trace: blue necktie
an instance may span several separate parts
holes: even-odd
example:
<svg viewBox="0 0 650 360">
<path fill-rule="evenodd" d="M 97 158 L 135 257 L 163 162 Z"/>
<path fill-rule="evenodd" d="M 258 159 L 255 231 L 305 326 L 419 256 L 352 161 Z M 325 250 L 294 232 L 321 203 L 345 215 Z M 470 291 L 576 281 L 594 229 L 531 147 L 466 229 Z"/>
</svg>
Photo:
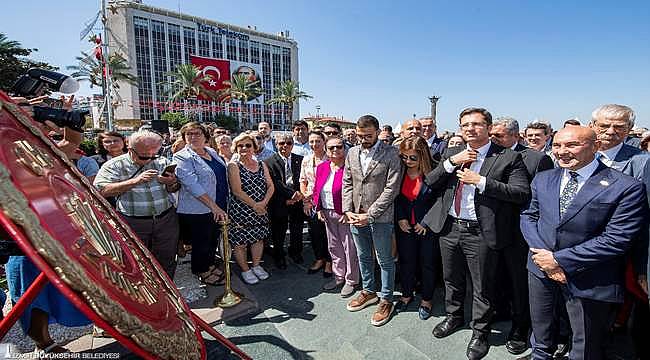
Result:
<svg viewBox="0 0 650 360">
<path fill-rule="evenodd" d="M 560 197 L 560 216 L 563 216 L 569 206 L 574 198 L 578 190 L 578 173 L 573 171 L 569 171 L 570 178 L 563 190 Z"/>
</svg>

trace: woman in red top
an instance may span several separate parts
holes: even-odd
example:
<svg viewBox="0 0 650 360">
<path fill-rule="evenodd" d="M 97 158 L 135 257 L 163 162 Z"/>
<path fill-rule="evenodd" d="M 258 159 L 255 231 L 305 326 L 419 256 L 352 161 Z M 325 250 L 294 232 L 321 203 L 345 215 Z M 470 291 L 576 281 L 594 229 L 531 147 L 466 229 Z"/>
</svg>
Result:
<svg viewBox="0 0 650 360">
<path fill-rule="evenodd" d="M 396 236 L 399 262 L 400 266 L 400 280 L 402 291 L 402 296 L 395 306 L 397 312 L 405 311 L 412 299 L 416 282 L 416 272 L 421 272 L 422 298 L 418 311 L 421 320 L 427 320 L 431 314 L 435 275 L 435 260 L 439 255 L 439 247 L 437 239 L 431 231 L 420 222 L 433 204 L 434 198 L 433 192 L 424 181 L 424 176 L 433 169 L 435 165 L 430 153 L 427 141 L 418 135 L 406 139 L 400 143 L 400 156 L 405 166 L 405 171 L 400 193 L 395 201 L 395 212 L 398 225 L 396 229 Z"/>
</svg>

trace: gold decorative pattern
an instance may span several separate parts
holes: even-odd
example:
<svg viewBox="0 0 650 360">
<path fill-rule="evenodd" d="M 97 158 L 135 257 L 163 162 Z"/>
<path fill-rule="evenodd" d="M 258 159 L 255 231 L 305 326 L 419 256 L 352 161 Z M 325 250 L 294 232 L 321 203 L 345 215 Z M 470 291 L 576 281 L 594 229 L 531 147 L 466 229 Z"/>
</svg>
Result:
<svg viewBox="0 0 650 360">
<path fill-rule="evenodd" d="M 88 192 L 94 194 L 88 200 L 97 211 L 101 212 L 109 223 L 128 240 L 123 243 L 132 251 L 140 270 L 144 270 L 146 285 L 159 294 L 161 284 L 168 301 L 176 312 L 176 317 L 182 322 L 178 331 L 163 331 L 157 330 L 130 313 L 120 304 L 111 299 L 105 291 L 89 279 L 83 267 L 67 255 L 64 247 L 49 234 L 41 225 L 39 217 L 31 208 L 27 199 L 13 184 L 9 170 L 0 162 L 0 206 L 4 212 L 12 221 L 21 226 L 34 247 L 68 286 L 77 292 L 98 315 L 112 325 L 119 333 L 131 339 L 143 349 L 154 356 L 165 359 L 200 359 L 202 349 L 196 333 L 196 328 L 175 290 L 169 282 L 160 280 L 165 278 L 164 272 L 152 264 L 151 259 L 137 255 L 146 249 L 128 227 L 124 226 L 107 202 L 81 173 L 77 170 L 69 159 L 33 124 L 31 119 L 15 104 L 0 99 L 0 109 L 4 106 L 35 136 L 42 140 L 54 153 L 58 159 L 68 165 L 68 171 L 72 172 L 75 178 Z M 115 249 L 106 249 L 100 243 L 100 247 L 113 257 Z M 153 294 L 137 293 L 148 301 Z M 92 231 L 97 231 L 96 225 L 92 225 Z"/>
<path fill-rule="evenodd" d="M 15 146 L 13 150 L 17 157 L 17 161 L 38 176 L 43 176 L 45 172 L 44 168 L 53 168 L 54 166 L 52 158 L 48 154 L 38 147 L 34 147 L 25 140 L 19 140 L 14 142 Z"/>
</svg>

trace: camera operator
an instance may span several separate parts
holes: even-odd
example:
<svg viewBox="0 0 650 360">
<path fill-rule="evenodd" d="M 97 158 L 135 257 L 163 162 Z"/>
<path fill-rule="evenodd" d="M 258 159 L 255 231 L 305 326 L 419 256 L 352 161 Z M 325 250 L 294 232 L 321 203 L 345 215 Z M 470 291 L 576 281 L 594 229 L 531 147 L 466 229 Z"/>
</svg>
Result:
<svg viewBox="0 0 650 360">
<path fill-rule="evenodd" d="M 39 294 L 26 309 L 20 317 L 20 323 L 23 330 L 35 343 L 37 350 L 47 353 L 57 353 L 68 352 L 68 350 L 58 344 L 51 338 L 48 327 L 50 322 L 70 327 L 87 325 L 92 323 L 51 284 L 47 284 Z M 23 255 L 14 243 L 13 247 L 8 245 L 6 255 L 10 255 L 5 266 L 10 298 L 14 305 L 27 290 L 41 272 L 26 256 Z M 56 144 L 64 153 L 69 154 L 77 149 L 83 138 L 82 134 L 76 125 L 74 129 L 68 126 L 63 126 L 62 139 Z M 12 99 L 33 117 L 41 115 L 50 108 L 42 105 L 46 95 L 29 99 L 25 97 L 13 97 Z M 61 131 L 61 125 L 41 117 L 35 121 L 45 134 L 52 130 Z M 57 114 L 65 114 L 71 111 L 71 106 L 74 96 L 67 98 L 62 97 L 63 109 L 51 109 Z M 9 236 L 4 232 L 0 235 L 4 243 L 11 243 Z M 79 116 L 75 125 L 83 121 L 83 113 L 77 113 L 73 116 Z"/>
</svg>

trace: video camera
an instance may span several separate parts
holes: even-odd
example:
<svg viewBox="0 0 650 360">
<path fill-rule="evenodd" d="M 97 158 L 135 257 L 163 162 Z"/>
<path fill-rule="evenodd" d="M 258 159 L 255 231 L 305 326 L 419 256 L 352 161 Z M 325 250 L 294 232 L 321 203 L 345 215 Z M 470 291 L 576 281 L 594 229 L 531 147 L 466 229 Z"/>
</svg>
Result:
<svg viewBox="0 0 650 360">
<path fill-rule="evenodd" d="M 41 96 L 47 91 L 59 92 L 68 94 L 76 92 L 80 87 L 77 81 L 66 75 L 53 71 L 35 68 L 30 68 L 26 74 L 21 76 L 12 87 L 12 91 L 16 95 L 27 97 Z M 40 106 L 33 106 L 33 112 L 35 120 L 42 123 L 49 120 L 60 127 L 68 127 L 76 131 L 82 131 L 85 120 L 85 116 L 89 114 L 89 111 L 82 111 L 76 110 L 70 111 Z"/>
</svg>

